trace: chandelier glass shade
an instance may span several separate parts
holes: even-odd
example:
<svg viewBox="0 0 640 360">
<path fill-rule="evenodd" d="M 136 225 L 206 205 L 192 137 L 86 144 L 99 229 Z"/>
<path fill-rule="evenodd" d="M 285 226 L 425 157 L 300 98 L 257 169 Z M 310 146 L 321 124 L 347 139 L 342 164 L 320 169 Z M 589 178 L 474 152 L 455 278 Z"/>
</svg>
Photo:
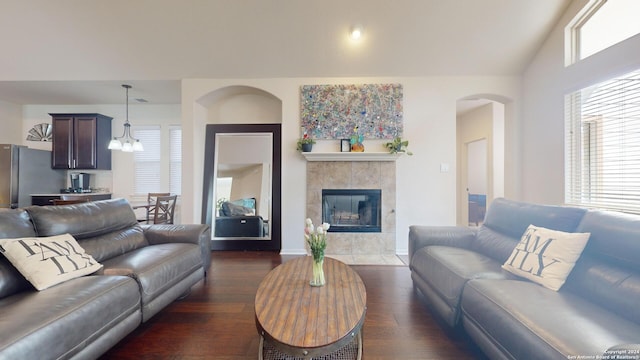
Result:
<svg viewBox="0 0 640 360">
<path fill-rule="evenodd" d="M 114 150 L 120 150 L 124 152 L 144 151 L 142 143 L 131 135 L 131 126 L 129 121 L 128 116 L 129 99 L 128 92 L 132 85 L 123 84 L 122 87 L 126 88 L 126 116 L 124 126 L 123 135 L 119 137 L 114 137 L 110 142 L 107 149 Z"/>
</svg>

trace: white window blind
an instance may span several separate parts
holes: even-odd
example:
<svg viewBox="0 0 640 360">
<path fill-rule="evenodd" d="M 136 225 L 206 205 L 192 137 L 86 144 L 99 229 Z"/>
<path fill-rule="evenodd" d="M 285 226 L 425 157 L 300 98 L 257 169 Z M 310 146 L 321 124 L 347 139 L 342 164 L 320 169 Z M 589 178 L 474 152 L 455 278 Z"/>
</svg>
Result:
<svg viewBox="0 0 640 360">
<path fill-rule="evenodd" d="M 169 128 L 170 140 L 170 175 L 169 179 L 170 185 L 170 192 L 173 194 L 181 194 L 181 180 L 182 158 L 181 146 L 182 135 L 180 126 L 172 126 Z"/>
<path fill-rule="evenodd" d="M 140 152 L 134 152 L 135 182 L 135 186 L 134 190 L 136 194 L 146 194 L 150 192 L 161 192 L 161 133 L 160 126 L 141 126 L 133 128 L 133 136 L 141 141 L 144 147 L 144 151 Z"/>
<path fill-rule="evenodd" d="M 568 204 L 616 210 L 635 213 L 640 213 L 640 70 L 595 85 L 567 95 L 565 100 L 566 110 L 565 155 L 565 200 Z"/>
</svg>

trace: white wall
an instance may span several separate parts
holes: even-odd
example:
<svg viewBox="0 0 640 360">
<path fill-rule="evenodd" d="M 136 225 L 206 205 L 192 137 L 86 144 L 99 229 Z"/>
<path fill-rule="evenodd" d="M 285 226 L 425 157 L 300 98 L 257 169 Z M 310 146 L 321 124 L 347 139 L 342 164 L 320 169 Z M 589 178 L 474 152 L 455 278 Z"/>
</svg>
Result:
<svg viewBox="0 0 640 360">
<path fill-rule="evenodd" d="M 571 92 L 614 76 L 640 68 L 640 34 L 569 67 L 564 66 L 565 45 L 564 41 L 565 27 L 587 1 L 583 0 L 575 0 L 569 7 L 523 75 L 523 110 L 519 125 L 521 130 L 519 140 L 522 151 L 521 163 L 522 171 L 522 200 L 540 203 L 559 204 L 564 203 L 564 95 Z"/>
<path fill-rule="evenodd" d="M 505 152 L 506 141 L 505 136 L 505 105 L 494 101 L 492 104 L 493 115 L 492 130 L 492 137 L 493 141 L 491 145 L 491 161 L 493 162 L 493 166 L 489 170 L 489 175 L 491 178 L 492 187 L 488 190 L 492 198 L 487 199 L 487 206 L 492 199 L 505 196 L 505 161 L 506 157 Z M 513 141 L 513 137 L 509 140 Z M 515 193 L 511 193 L 512 197 Z"/>
<path fill-rule="evenodd" d="M 210 115 L 202 103 L 213 91 L 230 86 L 242 85 L 264 90 L 282 101 L 282 229 L 282 253 L 298 252 L 304 249 L 303 229 L 305 216 L 306 164 L 304 159 L 295 149 L 300 127 L 300 114 L 299 91 L 301 85 L 318 84 L 401 83 L 404 88 L 404 108 L 405 136 L 410 142 L 410 148 L 415 156 L 404 156 L 397 160 L 397 209 L 396 248 L 398 253 L 408 253 L 407 237 L 409 226 L 414 224 L 435 225 L 455 225 L 456 218 L 456 100 L 474 94 L 495 94 L 514 100 L 508 106 L 506 118 L 507 126 L 507 153 L 515 157 L 518 152 L 513 142 L 520 99 L 520 77 L 433 77 L 401 78 L 290 78 L 268 79 L 191 79 L 182 81 L 183 169 L 183 222 L 200 222 L 201 207 L 204 136 L 204 130 Z M 516 167 L 507 167 L 506 172 L 507 183 L 516 183 Z M 450 171 L 445 173 L 439 172 L 441 163 L 450 164 Z M 190 183 L 184 180 L 185 175 L 193 179 Z M 512 191 L 518 187 L 514 185 L 507 190 Z M 517 194 L 508 192 L 513 198 Z"/>
<path fill-rule="evenodd" d="M 261 94 L 237 94 L 214 102 L 207 107 L 208 113 L 208 122 L 212 124 L 217 123 L 233 123 L 237 124 L 258 123 L 280 123 L 281 114 L 280 103 Z"/>
</svg>

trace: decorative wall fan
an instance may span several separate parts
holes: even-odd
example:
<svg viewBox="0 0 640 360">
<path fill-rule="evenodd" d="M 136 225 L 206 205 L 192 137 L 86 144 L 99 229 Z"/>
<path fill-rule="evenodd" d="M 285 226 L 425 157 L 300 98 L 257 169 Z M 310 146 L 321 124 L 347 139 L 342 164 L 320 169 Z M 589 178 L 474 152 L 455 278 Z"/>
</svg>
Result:
<svg viewBox="0 0 640 360">
<path fill-rule="evenodd" d="M 45 142 L 52 141 L 52 124 L 45 123 L 41 123 L 36 125 L 28 131 L 29 135 L 28 133 L 26 140 L 31 141 L 41 141 Z"/>
</svg>

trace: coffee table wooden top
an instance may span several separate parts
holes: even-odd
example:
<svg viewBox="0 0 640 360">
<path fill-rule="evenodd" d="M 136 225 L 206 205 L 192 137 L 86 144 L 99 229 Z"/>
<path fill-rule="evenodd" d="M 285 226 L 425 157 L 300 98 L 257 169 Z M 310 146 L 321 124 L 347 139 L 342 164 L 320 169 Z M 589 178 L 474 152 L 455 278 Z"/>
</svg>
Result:
<svg viewBox="0 0 640 360">
<path fill-rule="evenodd" d="M 359 332 L 364 321 L 366 306 L 366 292 L 364 284 L 358 274 L 347 265 L 337 260 L 325 256 L 324 265 L 326 284 L 320 288 L 308 285 L 312 275 L 312 257 L 306 256 L 283 263 L 268 273 L 259 286 L 255 301 L 256 324 L 261 335 L 281 350 L 293 355 L 302 356 L 316 355 L 336 350 L 350 342 Z"/>
</svg>

